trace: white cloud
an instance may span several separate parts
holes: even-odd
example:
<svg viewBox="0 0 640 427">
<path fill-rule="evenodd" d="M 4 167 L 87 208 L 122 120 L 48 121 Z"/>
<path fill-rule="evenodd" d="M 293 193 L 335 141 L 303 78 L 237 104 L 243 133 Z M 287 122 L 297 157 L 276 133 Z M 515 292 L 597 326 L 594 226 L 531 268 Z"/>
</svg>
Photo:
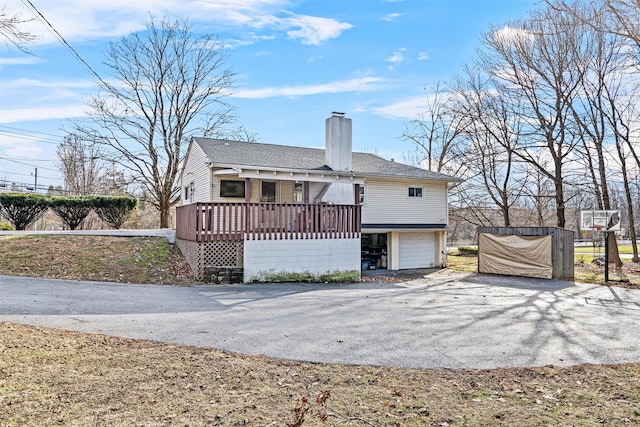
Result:
<svg viewBox="0 0 640 427">
<path fill-rule="evenodd" d="M 372 108 L 372 111 L 377 114 L 386 118 L 395 119 L 402 119 L 411 120 L 415 119 L 423 107 L 425 103 L 424 97 L 413 97 L 398 101 L 388 105 L 380 107 Z"/>
<path fill-rule="evenodd" d="M 399 13 L 391 13 L 389 14 L 384 16 L 379 19 L 382 21 L 391 22 L 395 20 L 399 17 L 403 15 Z"/>
<path fill-rule="evenodd" d="M 426 60 L 430 60 L 430 57 L 428 52 L 420 52 L 418 56 L 418 60 L 421 61 Z"/>
<path fill-rule="evenodd" d="M 26 121 L 36 121 L 54 119 L 65 119 L 69 118 L 82 117 L 86 115 L 87 106 L 83 104 L 63 104 L 38 107 L 12 108 L 0 108 L 0 123 L 12 123 Z"/>
<path fill-rule="evenodd" d="M 12 157 L 27 158 L 32 159 L 36 157 L 43 152 L 43 148 L 37 145 L 21 143 L 21 144 L 14 147 L 6 149 L 5 152 L 8 157 Z"/>
<path fill-rule="evenodd" d="M 338 37 L 343 31 L 353 28 L 352 24 L 337 21 L 333 19 L 327 18 L 304 15 L 299 15 L 288 19 L 287 21 L 293 27 L 299 27 L 299 29 L 287 31 L 287 34 L 290 39 L 302 39 L 302 44 L 313 45 L 318 45 L 327 40 Z"/>
<path fill-rule="evenodd" d="M 492 37 L 497 41 L 503 44 L 525 43 L 533 40 L 533 34 L 525 30 L 520 28 L 516 28 L 508 26 L 504 26 L 504 27 L 493 32 Z"/>
<path fill-rule="evenodd" d="M 259 89 L 241 90 L 233 93 L 231 97 L 250 99 L 259 99 L 277 97 L 293 97 L 324 94 L 327 93 L 340 93 L 362 91 L 371 91 L 377 88 L 376 83 L 382 82 L 383 78 L 369 77 L 365 77 L 342 81 L 337 81 L 319 84 L 311 85 L 276 87 L 270 87 Z"/>
<path fill-rule="evenodd" d="M 394 64 L 400 63 L 404 61 L 404 54 L 403 52 L 407 50 L 405 48 L 401 48 L 393 53 L 390 57 L 386 58 L 385 61 Z"/>
<path fill-rule="evenodd" d="M 402 48 L 397 50 L 389 57 L 385 58 L 386 63 L 387 62 L 391 64 L 387 67 L 391 70 L 393 70 L 395 66 L 404 62 L 405 58 L 404 53 L 407 50 L 404 48 Z"/>
<path fill-rule="evenodd" d="M 180 18 L 187 19 L 194 24 L 202 24 L 213 28 L 231 26 L 254 30 L 267 30 L 285 32 L 289 38 L 301 40 L 303 44 L 316 45 L 338 36 L 353 25 L 330 18 L 296 14 L 285 9 L 291 4 L 286 0 L 124 0 L 95 1 L 79 0 L 58 0 L 54 2 L 40 2 L 36 7 L 59 33 L 69 42 L 96 39 L 104 37 L 120 37 L 144 28 L 145 22 L 150 14 L 158 18 L 168 16 L 172 19 Z M 23 30 L 31 32 L 40 38 L 32 44 L 55 44 L 59 42 L 49 27 L 39 19 L 23 24 Z M 6 0 L 5 10 L 7 14 L 21 13 L 24 18 L 34 17 L 34 12 L 22 4 L 20 0 Z M 273 34 L 266 36 L 252 34 L 246 37 L 248 42 L 274 38 Z M 239 45 L 237 41 L 232 46 Z"/>
<path fill-rule="evenodd" d="M 13 90 L 26 90 L 36 88 L 58 89 L 71 88 L 79 89 L 84 88 L 93 88 L 96 86 L 94 82 L 86 80 L 44 80 L 21 78 L 3 82 L 3 89 L 6 90 L 12 89 Z"/>
</svg>

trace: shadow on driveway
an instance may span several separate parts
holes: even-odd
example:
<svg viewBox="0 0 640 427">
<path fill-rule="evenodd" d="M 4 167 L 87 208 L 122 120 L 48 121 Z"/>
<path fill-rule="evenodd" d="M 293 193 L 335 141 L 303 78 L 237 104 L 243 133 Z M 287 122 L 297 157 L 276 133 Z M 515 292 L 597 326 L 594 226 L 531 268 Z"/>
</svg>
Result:
<svg viewBox="0 0 640 427">
<path fill-rule="evenodd" d="M 462 282 L 494 286 L 514 288 L 538 291 L 556 291 L 570 288 L 575 286 L 575 282 L 555 279 L 545 279 L 524 277 L 512 276 L 505 276 L 476 273 L 472 275 L 460 280 Z"/>
</svg>

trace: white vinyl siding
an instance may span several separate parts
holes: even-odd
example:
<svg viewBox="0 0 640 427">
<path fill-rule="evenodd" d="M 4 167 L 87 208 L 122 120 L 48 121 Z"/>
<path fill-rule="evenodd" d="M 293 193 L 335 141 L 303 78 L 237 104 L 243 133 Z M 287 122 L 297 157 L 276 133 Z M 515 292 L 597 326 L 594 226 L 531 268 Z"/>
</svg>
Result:
<svg viewBox="0 0 640 427">
<path fill-rule="evenodd" d="M 181 203 L 182 205 L 191 203 L 191 199 L 194 202 L 209 202 L 211 197 L 210 186 L 211 175 L 209 166 L 206 164 L 208 160 L 205 154 L 197 144 L 191 144 L 188 155 L 185 161 L 184 170 L 181 177 Z M 193 194 L 189 201 L 184 198 L 185 187 L 189 186 L 193 181 Z"/>
<path fill-rule="evenodd" d="M 284 203 L 289 203 L 293 201 L 293 187 L 294 181 L 280 181 L 278 189 L 279 192 L 278 197 L 278 201 Z"/>
<path fill-rule="evenodd" d="M 399 233 L 399 269 L 426 268 L 436 267 L 436 250 L 435 233 L 429 232 L 425 232 L 417 233 L 414 232 L 410 233 Z"/>
<path fill-rule="evenodd" d="M 366 182 L 366 195 L 367 203 L 362 208 L 362 223 L 367 224 L 447 224 L 447 183 L 441 182 L 398 180 L 369 179 Z M 422 198 L 408 198 L 408 187 L 421 187 L 423 191 Z"/>
</svg>

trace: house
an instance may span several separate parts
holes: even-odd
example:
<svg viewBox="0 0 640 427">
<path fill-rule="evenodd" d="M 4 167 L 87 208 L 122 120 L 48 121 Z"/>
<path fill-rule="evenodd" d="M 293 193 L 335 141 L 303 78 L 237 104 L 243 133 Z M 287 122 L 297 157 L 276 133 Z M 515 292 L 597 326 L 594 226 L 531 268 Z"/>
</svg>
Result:
<svg viewBox="0 0 640 427">
<path fill-rule="evenodd" d="M 359 280 L 361 268 L 386 268 L 394 270 L 416 268 L 442 267 L 446 265 L 446 235 L 448 223 L 448 188 L 457 178 L 383 159 L 373 154 L 352 152 L 352 121 L 341 113 L 334 113 L 326 121 L 326 146 L 321 149 L 192 137 L 180 177 L 181 199 L 176 211 L 176 236 L 178 245 L 200 279 L 212 276 L 215 282 L 220 275 L 234 274 L 244 282 L 276 280 Z"/>
</svg>

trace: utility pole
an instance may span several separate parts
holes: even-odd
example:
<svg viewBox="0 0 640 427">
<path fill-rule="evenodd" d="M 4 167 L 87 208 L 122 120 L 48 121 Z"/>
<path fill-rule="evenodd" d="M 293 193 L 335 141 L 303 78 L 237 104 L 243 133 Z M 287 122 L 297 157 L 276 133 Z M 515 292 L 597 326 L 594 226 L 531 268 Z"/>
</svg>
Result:
<svg viewBox="0 0 640 427">
<path fill-rule="evenodd" d="M 34 194 L 37 193 L 37 168 L 35 168 L 35 172 L 34 177 L 35 177 L 34 188 Z"/>
</svg>

